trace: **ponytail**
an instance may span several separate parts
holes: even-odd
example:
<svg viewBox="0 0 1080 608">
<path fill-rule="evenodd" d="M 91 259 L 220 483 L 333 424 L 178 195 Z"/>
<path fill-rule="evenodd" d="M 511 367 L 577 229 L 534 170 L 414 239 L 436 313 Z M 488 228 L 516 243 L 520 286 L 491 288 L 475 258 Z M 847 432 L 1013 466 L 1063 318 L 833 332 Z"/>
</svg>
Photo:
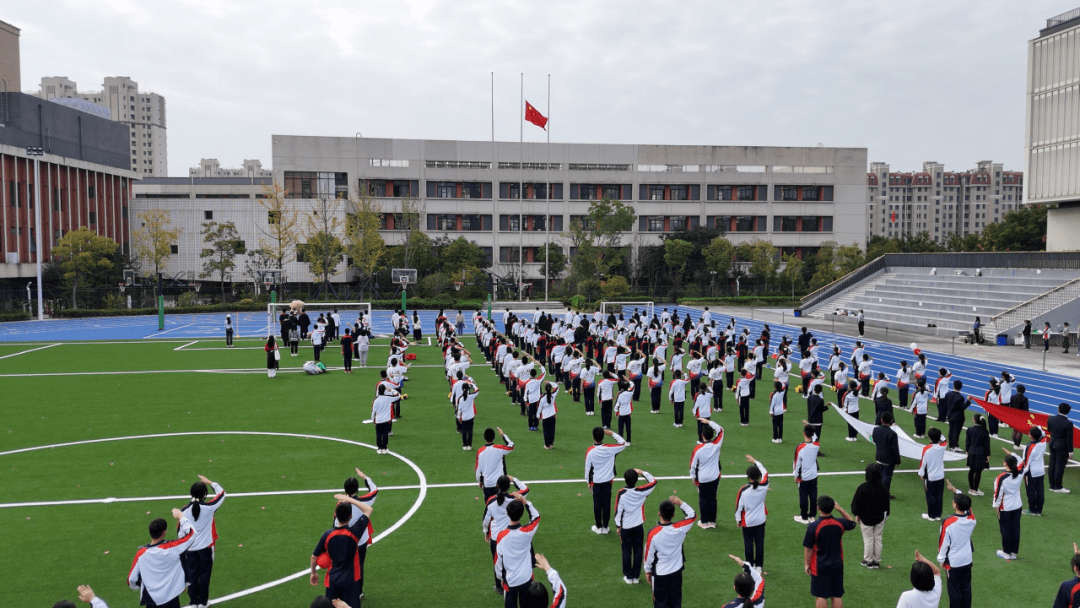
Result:
<svg viewBox="0 0 1080 608">
<path fill-rule="evenodd" d="M 190 506 L 190 512 L 192 515 L 194 521 L 198 521 L 201 511 L 201 505 L 207 494 L 207 487 L 205 483 L 201 481 L 193 483 L 190 490 L 191 498 L 189 502 Z"/>
<path fill-rule="evenodd" d="M 510 478 L 506 475 L 501 475 L 497 481 L 496 486 L 497 490 L 496 499 L 498 505 L 502 506 L 508 495 L 508 491 L 510 486 Z"/>
<path fill-rule="evenodd" d="M 1004 458 L 1004 464 L 1009 471 L 1012 478 L 1016 478 L 1020 473 L 1018 469 L 1018 465 L 1016 457 L 1010 454 Z"/>
<path fill-rule="evenodd" d="M 755 465 L 750 465 L 752 466 L 748 467 L 746 472 L 747 476 L 750 480 L 752 488 L 756 489 L 759 487 L 762 474 L 759 468 Z"/>
<path fill-rule="evenodd" d="M 198 521 L 201 511 L 201 504 L 198 498 L 194 497 L 190 499 L 190 512 L 192 515 L 194 521 Z"/>
</svg>

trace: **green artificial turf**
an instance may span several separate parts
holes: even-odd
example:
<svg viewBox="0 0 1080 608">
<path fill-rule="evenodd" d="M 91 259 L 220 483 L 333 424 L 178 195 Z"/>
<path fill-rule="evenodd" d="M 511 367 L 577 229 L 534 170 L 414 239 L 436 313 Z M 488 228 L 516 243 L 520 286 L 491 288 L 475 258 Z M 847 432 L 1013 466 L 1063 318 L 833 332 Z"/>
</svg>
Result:
<svg viewBox="0 0 1080 608">
<path fill-rule="evenodd" d="M 239 340 L 235 349 L 174 351 L 190 341 L 67 344 L 0 360 L 4 404 L 0 421 L 0 451 L 92 439 L 163 433 L 246 431 L 316 435 L 374 444 L 374 426 L 366 425 L 378 372 L 386 358 L 385 346 L 373 347 L 369 368 L 315 377 L 285 371 L 312 357 L 308 346 L 299 357 L 282 357 L 282 371 L 272 380 L 263 373 L 195 373 L 183 370 L 266 368 L 260 341 Z M 95 443 L 5 455 L 0 458 L 0 483 L 6 503 L 132 497 L 182 496 L 199 473 L 221 483 L 229 493 L 336 489 L 359 466 L 382 486 L 408 486 L 380 492 L 373 517 L 376 535 L 404 516 L 420 495 L 418 475 L 404 461 L 351 444 L 309 438 L 210 434 Z M 479 384 L 476 447 L 486 426 L 500 425 L 518 445 L 507 461 L 510 473 L 531 484 L 530 498 L 543 517 L 534 545 L 563 574 L 571 606 L 650 606 L 648 588 L 623 584 L 618 537 L 593 535 L 591 502 L 583 476 L 583 457 L 598 417 L 586 417 L 568 395 L 560 395 L 556 450 L 542 450 L 542 434 L 525 432 L 525 424 L 478 353 L 472 374 Z M 5 572 L 4 596 L 28 607 L 74 597 L 77 584 L 89 584 L 113 606 L 136 605 L 136 594 L 124 582 L 136 547 L 147 542 L 146 523 L 187 501 L 183 499 L 0 508 L 0 571 Z M 743 482 L 749 452 L 773 472 L 765 548 L 766 596 L 771 606 L 811 605 L 808 577 L 803 574 L 801 541 L 805 528 L 790 519 L 797 513 L 798 490 L 789 475 L 806 402 L 790 394 L 784 445 L 771 444 L 764 382 L 753 405 L 752 427 L 739 427 L 734 399 L 725 394 L 726 411 L 713 416 L 725 428 L 717 530 L 691 529 L 686 541 L 685 606 L 720 605 L 733 597 L 731 582 L 738 569 L 726 554 L 742 555 L 742 539 L 733 517 L 735 493 Z M 423 503 L 411 518 L 369 551 L 365 606 L 500 606 L 502 601 L 492 592 L 491 555 L 481 533 L 482 497 L 477 487 L 428 487 Z M 304 570 L 318 536 L 330 525 L 334 500 L 330 493 L 229 498 L 217 515 L 218 551 L 210 597 L 214 599 Z M 973 498 L 976 518 L 974 586 L 976 606 L 1005 606 L 1027 601 L 1049 606 L 1059 582 L 1068 578 L 1071 545 L 1080 535 L 1074 495 L 1047 494 L 1044 518 L 1023 518 L 1020 560 L 1007 564 L 993 554 L 1001 543 L 989 497 Z M 407 385 L 403 419 L 395 424 L 389 448 L 417 464 L 429 484 L 472 483 L 475 452 L 464 452 L 454 428 L 437 347 L 411 348 L 418 356 Z M 857 531 L 845 535 L 847 606 L 892 606 L 909 584 L 908 573 L 915 549 L 936 555 L 938 525 L 919 518 L 926 507 L 919 479 L 909 471 L 893 478 L 894 510 L 884 529 L 883 569 L 871 572 L 859 566 L 863 544 Z M 685 476 L 694 440 L 694 423 L 675 430 L 666 399 L 662 415 L 649 415 L 647 401 L 637 404 L 632 445 L 618 459 L 618 470 L 636 466 L 659 476 Z M 847 507 L 874 450 L 869 442 L 845 443 L 840 417 L 827 415 L 821 471 L 855 473 L 822 476 L 819 489 Z M 304 577 L 227 603 L 231 606 L 306 606 L 317 592 Z M 652 526 L 659 501 L 675 494 L 698 506 L 690 479 L 662 480 L 646 505 L 646 524 Z M 4 375 L 171 370 L 177 373 L 101 374 L 13 377 Z M 330 365 L 341 365 L 337 346 L 330 347 L 322 359 Z M 966 470 L 955 469 L 948 477 L 965 488 Z M 35 347 L 2 345 L 0 357 Z M 206 340 L 186 348 L 218 348 L 222 342 Z M 1066 485 L 1076 488 L 1077 469 L 1067 470 Z M 900 412 L 900 424 L 911 431 L 911 416 Z M 985 474 L 982 490 L 989 491 L 994 473 Z M 907 460 L 900 469 L 913 470 L 918 464 Z"/>
</svg>

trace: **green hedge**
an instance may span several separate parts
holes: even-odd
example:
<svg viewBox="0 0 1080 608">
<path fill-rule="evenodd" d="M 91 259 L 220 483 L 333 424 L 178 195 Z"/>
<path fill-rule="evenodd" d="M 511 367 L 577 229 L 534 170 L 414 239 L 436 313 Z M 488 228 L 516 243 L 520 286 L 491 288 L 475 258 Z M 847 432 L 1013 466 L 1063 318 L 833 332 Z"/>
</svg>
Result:
<svg viewBox="0 0 1080 608">
<path fill-rule="evenodd" d="M 202 306 L 165 308 L 166 314 L 229 313 L 234 312 L 257 312 L 266 310 L 266 304 L 257 302 L 238 302 L 234 303 Z M 157 308 L 138 308 L 134 309 L 62 309 L 55 316 L 62 318 L 74 318 L 157 315 Z M 486 306 L 486 302 L 479 300 L 461 300 L 456 302 L 448 298 L 435 298 L 431 299 L 415 298 L 407 301 L 408 308 L 412 310 L 416 309 L 475 310 Z M 371 302 L 373 310 L 391 310 L 400 308 L 400 300 L 378 300 Z M 10 321 L 25 320 L 29 318 L 28 313 L 0 313 L 0 321 Z M 340 302 L 310 302 L 310 304 L 318 304 L 322 307 L 331 306 Z"/>
<path fill-rule="evenodd" d="M 0 312 L 0 322 L 24 321 L 32 319 L 30 313 L 23 311 L 14 311 L 12 312 Z"/>
</svg>

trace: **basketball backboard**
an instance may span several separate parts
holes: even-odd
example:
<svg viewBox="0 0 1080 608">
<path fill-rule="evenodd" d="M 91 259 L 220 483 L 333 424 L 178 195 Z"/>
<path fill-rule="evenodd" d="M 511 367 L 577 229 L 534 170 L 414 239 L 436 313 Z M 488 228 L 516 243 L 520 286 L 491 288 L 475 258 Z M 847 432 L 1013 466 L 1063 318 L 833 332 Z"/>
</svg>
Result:
<svg viewBox="0 0 1080 608">
<path fill-rule="evenodd" d="M 391 270 L 391 281 L 395 284 L 415 284 L 417 281 L 417 269 L 406 269 L 396 268 Z"/>
</svg>

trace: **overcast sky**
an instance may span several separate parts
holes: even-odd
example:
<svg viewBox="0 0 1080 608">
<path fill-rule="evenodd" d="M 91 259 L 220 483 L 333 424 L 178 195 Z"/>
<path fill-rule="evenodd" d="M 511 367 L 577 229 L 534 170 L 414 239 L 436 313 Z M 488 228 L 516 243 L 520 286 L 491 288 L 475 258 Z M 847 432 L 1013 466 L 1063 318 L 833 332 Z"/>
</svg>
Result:
<svg viewBox="0 0 1080 608">
<path fill-rule="evenodd" d="M 524 73 L 525 97 L 542 112 L 547 112 L 547 74 L 551 74 L 551 140 L 559 142 L 867 147 L 870 161 L 888 161 L 895 170 L 912 170 L 931 159 L 962 170 L 985 158 L 1003 162 L 1008 169 L 1022 170 L 1027 41 L 1036 37 L 1048 18 L 1076 7 L 1080 0 L 899 0 L 872 3 L 862 0 L 721 2 L 717 0 L 637 1 L 384 0 L 297 2 L 217 0 L 113 0 L 8 2 L 0 18 L 21 28 L 22 88 L 36 92 L 42 76 L 68 76 L 83 90 L 99 90 L 104 76 L 131 76 L 145 90 L 166 96 L 170 175 L 183 175 L 203 157 L 219 159 L 225 167 L 239 166 L 244 157 L 271 163 L 271 134 L 489 140 L 492 134 L 491 75 L 494 71 L 495 136 L 500 140 L 519 140 L 520 74 Z M 544 131 L 525 123 L 525 140 L 544 141 Z"/>
</svg>

